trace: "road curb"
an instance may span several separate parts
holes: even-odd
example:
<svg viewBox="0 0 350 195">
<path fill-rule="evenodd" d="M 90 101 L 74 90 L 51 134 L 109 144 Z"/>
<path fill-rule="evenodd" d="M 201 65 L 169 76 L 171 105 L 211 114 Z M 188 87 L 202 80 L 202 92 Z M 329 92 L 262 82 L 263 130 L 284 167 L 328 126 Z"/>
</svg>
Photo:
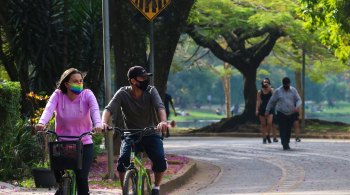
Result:
<svg viewBox="0 0 350 195">
<path fill-rule="evenodd" d="M 211 136 L 228 137 L 261 137 L 261 134 L 259 133 L 251 133 L 233 132 L 226 132 L 222 133 L 190 133 L 176 134 L 172 134 L 173 137 L 192 136 L 207 137 Z M 350 133 L 318 133 L 320 134 L 312 133 L 303 133 L 299 136 L 302 138 L 310 138 L 329 139 L 350 139 Z M 295 137 L 294 133 L 293 135 L 292 133 L 292 137 Z"/>
<path fill-rule="evenodd" d="M 194 160 L 190 159 L 189 158 L 189 162 L 186 165 L 186 166 L 181 169 L 175 176 L 168 181 L 165 182 L 161 184 L 161 187 L 160 185 L 161 190 L 160 190 L 162 195 L 166 195 L 167 193 L 165 192 L 169 192 L 172 191 L 177 188 L 178 188 L 186 183 L 191 176 L 191 175 L 195 174 L 196 170 L 196 163 Z M 163 192 L 165 193 L 162 193 Z"/>
</svg>

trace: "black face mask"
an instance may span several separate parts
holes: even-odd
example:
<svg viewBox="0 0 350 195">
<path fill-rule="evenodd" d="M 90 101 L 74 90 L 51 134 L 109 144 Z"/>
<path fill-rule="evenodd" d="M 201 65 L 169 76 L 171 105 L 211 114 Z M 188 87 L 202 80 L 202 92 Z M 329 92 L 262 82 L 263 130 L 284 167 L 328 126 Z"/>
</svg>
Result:
<svg viewBox="0 0 350 195">
<path fill-rule="evenodd" d="M 141 89 L 143 91 L 145 91 L 147 88 L 150 82 L 149 79 L 142 81 L 140 81 L 136 79 L 138 81 L 139 85 L 136 86 Z"/>
<path fill-rule="evenodd" d="M 283 85 L 283 88 L 286 90 L 290 89 L 290 86 L 288 85 Z"/>
</svg>

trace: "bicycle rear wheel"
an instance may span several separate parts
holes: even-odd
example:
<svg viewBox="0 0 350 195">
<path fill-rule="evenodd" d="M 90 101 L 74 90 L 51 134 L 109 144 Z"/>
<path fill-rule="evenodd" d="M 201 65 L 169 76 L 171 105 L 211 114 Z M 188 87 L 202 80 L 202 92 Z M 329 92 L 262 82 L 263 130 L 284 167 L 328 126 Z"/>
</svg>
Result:
<svg viewBox="0 0 350 195">
<path fill-rule="evenodd" d="M 150 185 L 147 184 L 151 184 L 150 173 L 148 171 L 146 172 L 147 176 L 145 175 L 143 175 L 142 180 L 142 195 L 151 195 L 152 193 L 152 191 L 150 190 L 152 190 Z"/>
<path fill-rule="evenodd" d="M 126 172 L 123 184 L 123 190 L 122 188 L 123 194 L 124 195 L 137 195 L 137 173 L 135 169 L 131 169 Z"/>
</svg>

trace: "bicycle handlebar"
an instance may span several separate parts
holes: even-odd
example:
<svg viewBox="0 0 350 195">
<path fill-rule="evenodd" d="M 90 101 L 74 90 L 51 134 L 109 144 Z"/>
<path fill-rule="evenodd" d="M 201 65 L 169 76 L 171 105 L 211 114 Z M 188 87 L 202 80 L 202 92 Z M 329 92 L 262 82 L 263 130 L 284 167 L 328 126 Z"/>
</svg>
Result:
<svg viewBox="0 0 350 195">
<path fill-rule="evenodd" d="M 73 136 L 59 135 L 54 131 L 49 130 L 45 130 L 40 132 L 44 132 L 46 134 L 50 134 L 55 136 L 58 141 L 60 137 L 61 138 L 71 138 L 75 139 L 73 138 L 80 140 L 85 136 L 87 135 L 91 135 L 94 134 L 94 131 L 90 131 L 83 133 L 79 136 Z"/>
<path fill-rule="evenodd" d="M 152 135 L 157 133 L 156 129 L 157 129 L 156 127 L 152 126 L 151 127 L 147 127 L 143 129 L 125 129 L 117 127 L 108 127 L 107 130 L 109 131 L 113 130 L 119 134 L 123 137 L 127 137 L 140 134 L 139 135 L 139 137 L 135 142 L 135 143 L 139 142 L 142 138 L 144 136 Z M 162 133 L 162 137 L 169 137 L 169 131 L 167 128 L 167 133 L 164 135 L 163 131 Z"/>
</svg>

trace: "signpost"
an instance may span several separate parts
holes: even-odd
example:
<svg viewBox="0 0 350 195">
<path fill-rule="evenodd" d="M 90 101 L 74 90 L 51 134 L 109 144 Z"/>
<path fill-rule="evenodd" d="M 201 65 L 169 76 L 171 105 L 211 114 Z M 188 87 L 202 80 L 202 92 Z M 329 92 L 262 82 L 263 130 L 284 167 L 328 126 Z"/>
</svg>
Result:
<svg viewBox="0 0 350 195">
<path fill-rule="evenodd" d="M 150 78 L 151 80 L 151 84 L 154 85 L 155 73 L 154 72 L 154 30 L 153 19 L 155 19 L 159 14 L 162 11 L 169 5 L 171 0 L 130 0 L 133 5 L 150 21 L 150 54 L 149 58 L 150 66 L 150 70 L 154 75 L 154 76 Z"/>
<path fill-rule="evenodd" d="M 130 0 L 133 5 L 151 22 L 152 22 L 154 18 L 158 16 L 160 13 L 162 11 L 170 4 L 171 0 Z"/>
</svg>

